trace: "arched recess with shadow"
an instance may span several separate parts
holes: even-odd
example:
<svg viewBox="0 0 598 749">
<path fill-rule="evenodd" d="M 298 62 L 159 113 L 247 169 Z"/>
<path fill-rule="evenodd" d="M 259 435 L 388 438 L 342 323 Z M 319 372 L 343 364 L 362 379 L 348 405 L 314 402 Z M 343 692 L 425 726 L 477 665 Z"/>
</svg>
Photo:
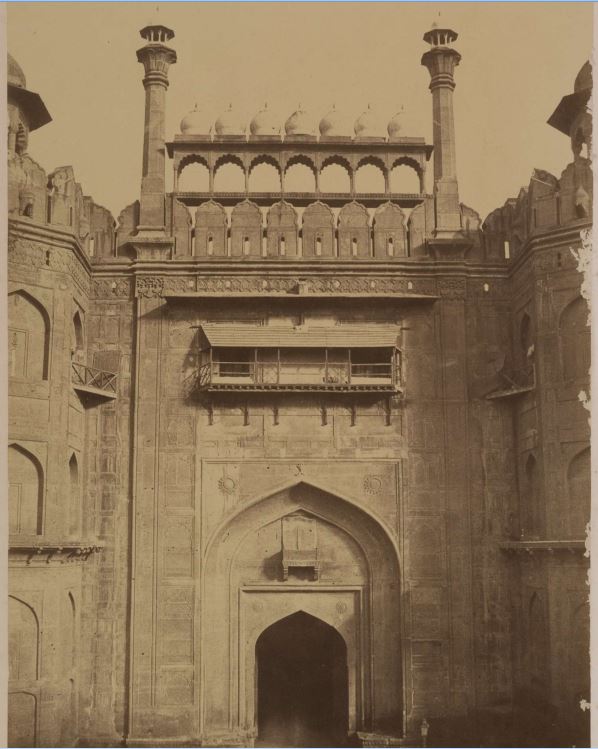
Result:
<svg viewBox="0 0 598 749">
<path fill-rule="evenodd" d="M 423 177 L 421 168 L 417 161 L 408 157 L 399 157 L 392 165 L 389 177 L 390 183 L 390 189 L 392 193 L 399 193 L 416 194 L 424 192 Z"/>
<path fill-rule="evenodd" d="M 9 494 L 8 498 L 9 514 L 9 533 L 21 535 L 38 535 L 42 533 L 43 513 L 44 474 L 42 466 L 37 457 L 18 444 L 10 444 L 8 451 Z"/>
<path fill-rule="evenodd" d="M 204 725 L 207 735 L 232 731 L 241 736 L 258 732 L 258 670 L 256 655 L 259 637 L 270 625 L 301 612 L 326 624 L 337 632 L 346 645 L 347 719 L 341 730 L 345 735 L 364 730 L 400 736 L 403 706 L 399 560 L 395 540 L 383 522 L 354 502 L 302 481 L 268 495 L 255 497 L 230 513 L 211 534 L 202 566 L 202 673 L 220 675 L 202 690 Z M 287 580 L 283 568 L 288 542 L 303 556 L 303 564 L 289 567 Z M 293 736 L 287 734 L 278 746 L 293 746 Z M 217 630 L 207 624 L 216 621 L 223 623 Z M 306 633 L 313 620 L 303 618 Z"/>
<path fill-rule="evenodd" d="M 586 538 L 586 525 L 590 521 L 591 503 L 591 459 L 590 448 L 587 447 L 572 458 L 567 470 L 567 484 L 569 503 L 568 514 L 569 526 L 568 531 L 570 537 L 582 540 Z"/>
<path fill-rule="evenodd" d="M 305 156 L 297 154 L 291 157 L 286 163 L 284 169 L 285 192 L 306 192 L 310 193 L 316 191 L 316 178 L 317 170 L 315 165 L 312 160 Z"/>
<path fill-rule="evenodd" d="M 210 176 L 208 164 L 205 159 L 197 156 L 191 156 L 181 161 L 178 172 L 177 190 L 180 192 L 208 192 L 210 188 Z"/>
<path fill-rule="evenodd" d="M 302 611 L 298 611 L 277 621 L 262 632 L 256 643 L 258 746 L 341 746 L 346 743 L 348 719 L 348 698 L 347 649 L 345 641 L 336 629 L 320 619 Z"/>
<path fill-rule="evenodd" d="M 246 170 L 243 161 L 237 156 L 233 154 L 224 154 L 215 161 L 213 169 L 214 190 L 228 192 L 244 192 L 246 188 Z"/>
<path fill-rule="evenodd" d="M 27 292 L 21 289 L 9 294 L 8 309 L 9 331 L 9 377 L 31 381 L 48 380 L 50 325 L 50 319 L 47 311 L 41 303 Z"/>
<path fill-rule="evenodd" d="M 587 379 L 589 375 L 591 345 L 590 338 L 590 329 L 588 325 L 588 307 L 586 302 L 582 297 L 578 297 L 567 305 L 560 316 L 559 325 L 559 334 L 561 350 L 562 373 L 565 384 L 569 384 L 581 380 Z"/>
</svg>

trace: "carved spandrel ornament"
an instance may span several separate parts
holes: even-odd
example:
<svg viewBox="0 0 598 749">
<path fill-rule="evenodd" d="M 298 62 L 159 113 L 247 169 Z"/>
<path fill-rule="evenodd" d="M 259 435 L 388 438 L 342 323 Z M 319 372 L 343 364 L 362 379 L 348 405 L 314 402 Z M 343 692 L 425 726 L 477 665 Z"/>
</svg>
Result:
<svg viewBox="0 0 598 749">
<path fill-rule="evenodd" d="M 299 512 L 288 515 L 282 519 L 282 568 L 283 580 L 287 581 L 290 568 L 311 568 L 313 573 L 313 579 L 318 581 L 320 564 L 318 556 L 317 539 L 317 524 L 316 519 Z"/>
</svg>

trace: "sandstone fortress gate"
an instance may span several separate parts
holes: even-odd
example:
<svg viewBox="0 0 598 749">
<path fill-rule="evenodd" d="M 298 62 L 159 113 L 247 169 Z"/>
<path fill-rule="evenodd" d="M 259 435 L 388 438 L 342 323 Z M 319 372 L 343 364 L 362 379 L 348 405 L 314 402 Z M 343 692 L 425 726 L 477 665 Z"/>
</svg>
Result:
<svg viewBox="0 0 598 749">
<path fill-rule="evenodd" d="M 432 745 L 587 746 L 589 720 L 578 704 L 589 696 L 586 530 L 590 509 L 588 416 L 578 396 L 589 388 L 589 314 L 574 253 L 591 227 L 591 69 L 586 64 L 548 121 L 572 141 L 573 160 L 558 177 L 536 169 L 528 186 L 485 219 L 460 202 L 453 114 L 457 33 L 436 27 L 424 35 L 434 124 L 432 145 L 403 133 L 400 113 L 380 132 L 369 109 L 352 125 L 334 108 L 316 125 L 301 108 L 281 128 L 266 106 L 246 129 L 232 106 L 215 121 L 198 107 L 183 119 L 180 132 L 167 143 L 164 122 L 174 31 L 157 24 L 141 30 L 145 114 L 141 195 L 117 219 L 84 194 L 69 166 L 46 173 L 29 153 L 28 143 L 51 117 L 15 60 L 9 57 L 9 196 L 10 746 L 418 746 L 424 718 Z M 276 190 L 255 190 L 251 179 L 264 164 L 277 172 Z M 363 169 L 378 170 L 379 191 L 364 190 L 360 179 Z M 237 168 L 238 190 L 221 188 L 218 175 Z M 185 171 L 207 174 L 203 190 L 188 189 Z M 330 190 L 326 174 L 342 169 L 347 188 Z M 293 174 L 310 178 L 311 189 L 298 190 Z M 404 189 L 394 177 L 406 170 L 414 177 Z M 166 166 L 173 171 L 173 190 L 167 190 Z"/>
</svg>

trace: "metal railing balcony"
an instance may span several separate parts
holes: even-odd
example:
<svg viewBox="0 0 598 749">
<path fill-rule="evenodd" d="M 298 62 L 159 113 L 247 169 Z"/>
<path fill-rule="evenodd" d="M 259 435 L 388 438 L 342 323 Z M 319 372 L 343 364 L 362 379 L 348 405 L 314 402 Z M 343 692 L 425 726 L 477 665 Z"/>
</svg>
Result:
<svg viewBox="0 0 598 749">
<path fill-rule="evenodd" d="M 348 391 L 398 391 L 400 379 L 398 368 L 393 362 L 363 363 L 308 361 L 293 363 L 283 361 L 265 362 L 248 362 L 221 361 L 217 362 L 207 362 L 200 366 L 197 379 L 197 387 L 201 390 L 289 390 Z"/>
<path fill-rule="evenodd" d="M 71 372 L 72 382 L 75 389 L 81 392 L 105 398 L 115 398 L 117 394 L 117 374 L 98 369 L 79 362 L 71 361 Z"/>
<path fill-rule="evenodd" d="M 510 397 L 529 392 L 535 388 L 535 368 L 533 363 L 522 368 L 516 369 L 504 369 L 499 374 L 503 381 L 504 385 L 486 396 L 488 399 L 505 398 Z"/>
</svg>

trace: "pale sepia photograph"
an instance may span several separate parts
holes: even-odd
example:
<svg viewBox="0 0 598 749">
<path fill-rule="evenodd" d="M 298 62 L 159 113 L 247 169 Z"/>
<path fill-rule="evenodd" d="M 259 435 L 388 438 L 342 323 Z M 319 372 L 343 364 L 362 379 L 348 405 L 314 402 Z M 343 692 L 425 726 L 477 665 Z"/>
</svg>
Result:
<svg viewBox="0 0 598 749">
<path fill-rule="evenodd" d="M 1 489 L 7 516 L 8 747 L 589 747 L 591 742 L 589 567 L 590 475 L 590 305 L 593 3 L 213 2 L 6 3 L 7 161 L 6 270 L 7 478 Z"/>
</svg>

